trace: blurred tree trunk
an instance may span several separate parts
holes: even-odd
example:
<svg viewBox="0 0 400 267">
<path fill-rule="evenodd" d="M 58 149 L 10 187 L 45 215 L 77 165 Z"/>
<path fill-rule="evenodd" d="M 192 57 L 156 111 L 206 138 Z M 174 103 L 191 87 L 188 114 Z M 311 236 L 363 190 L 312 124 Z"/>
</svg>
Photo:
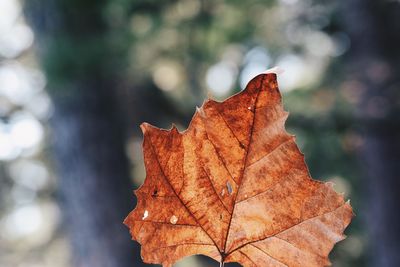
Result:
<svg viewBox="0 0 400 267">
<path fill-rule="evenodd" d="M 123 123 L 117 96 L 116 81 L 123 65 L 117 65 L 126 58 L 124 47 L 117 47 L 113 44 L 124 46 L 123 42 L 114 38 L 124 38 L 124 31 L 117 27 L 115 31 L 110 30 L 105 21 L 106 1 L 54 0 L 30 0 L 25 2 L 26 13 L 35 31 L 39 56 L 47 76 L 49 92 L 52 97 L 55 111 L 51 121 L 54 153 L 58 173 L 62 212 L 65 217 L 65 227 L 71 242 L 73 266 L 80 267 L 115 267 L 144 266 L 140 259 L 138 246 L 131 240 L 127 229 L 122 222 L 134 205 L 128 162 L 125 155 L 125 140 Z"/>
<path fill-rule="evenodd" d="M 107 90 L 103 81 L 94 81 L 90 84 L 75 85 L 81 88 L 82 94 L 73 99 L 66 99 L 57 96 L 53 98 L 55 106 L 55 113 L 51 122 L 53 131 L 54 149 L 57 162 L 59 178 L 59 190 L 61 194 L 61 203 L 66 220 L 65 225 L 70 237 L 74 261 L 74 266 L 80 267 L 99 266 L 109 267 L 130 266 L 140 266 L 140 259 L 138 253 L 138 246 L 134 247 L 127 230 L 122 223 L 123 219 L 133 207 L 131 189 L 133 188 L 129 180 L 128 165 L 125 157 L 124 140 L 121 127 L 113 100 L 112 90 Z M 97 90 L 90 90 L 91 86 Z"/>
<path fill-rule="evenodd" d="M 346 27 L 349 31 L 352 42 L 352 48 L 348 59 L 350 63 L 351 68 L 348 74 L 348 79 L 356 82 L 358 88 L 353 88 L 362 94 L 355 114 L 360 122 L 360 132 L 363 140 L 359 155 L 368 190 L 368 201 L 365 206 L 370 232 L 370 255 L 372 255 L 372 266 L 387 267 L 393 267 L 400 266 L 400 215 L 399 211 L 400 195 L 400 177 L 399 173 L 400 153 L 400 97 L 400 5 L 398 1 L 350 0 L 345 2 L 343 11 L 346 19 Z"/>
</svg>

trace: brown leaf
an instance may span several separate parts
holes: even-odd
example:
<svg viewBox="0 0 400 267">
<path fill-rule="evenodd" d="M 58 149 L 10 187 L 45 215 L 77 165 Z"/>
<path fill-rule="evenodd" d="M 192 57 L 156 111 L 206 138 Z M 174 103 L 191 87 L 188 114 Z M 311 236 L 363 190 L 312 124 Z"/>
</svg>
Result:
<svg viewBox="0 0 400 267">
<path fill-rule="evenodd" d="M 155 263 L 170 266 L 181 258 L 195 254 L 204 254 L 220 262 L 237 262 L 244 266 L 329 266 L 328 255 L 336 242 L 344 239 L 343 232 L 353 216 L 350 204 L 344 202 L 343 197 L 335 192 L 330 184 L 312 180 L 302 155 L 295 143 L 294 137 L 285 131 L 284 124 L 288 114 L 283 108 L 275 74 L 263 74 L 254 78 L 244 91 L 220 103 L 209 99 L 195 114 L 188 129 L 180 134 L 175 127 L 168 131 L 156 128 L 148 124 L 141 125 L 144 136 L 143 148 L 147 175 L 144 183 L 136 192 L 138 204 L 125 220 L 134 239 L 141 243 L 143 260 L 148 263 Z"/>
</svg>

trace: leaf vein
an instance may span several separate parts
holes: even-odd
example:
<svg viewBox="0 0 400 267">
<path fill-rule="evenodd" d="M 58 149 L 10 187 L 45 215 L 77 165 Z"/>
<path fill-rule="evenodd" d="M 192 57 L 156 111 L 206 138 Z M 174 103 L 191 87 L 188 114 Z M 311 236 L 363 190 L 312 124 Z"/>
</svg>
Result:
<svg viewBox="0 0 400 267">
<path fill-rule="evenodd" d="M 151 141 L 151 135 L 149 135 L 150 143 L 151 148 L 159 167 L 162 174 L 164 178 L 167 182 L 181 203 L 185 208 L 187 211 L 193 218 L 196 222 L 201 228 L 205 234 L 209 237 L 217 248 L 218 248 L 217 244 L 216 243 L 212 237 L 210 235 L 203 227 L 192 213 L 186 206 L 173 187 L 167 177 L 162 168 L 156 152 L 153 144 Z"/>
<path fill-rule="evenodd" d="M 203 166 L 203 170 L 210 183 L 212 188 L 213 188 L 213 191 L 217 197 L 219 201 L 227 212 L 230 214 L 231 214 L 228 209 L 223 202 L 220 196 L 220 194 L 218 194 L 212 181 L 209 175 L 204 168 Z"/>
<path fill-rule="evenodd" d="M 240 191 L 240 185 L 244 182 L 242 181 L 246 164 L 249 151 L 252 141 L 253 134 L 255 121 L 256 112 L 254 112 L 253 115 L 251 127 L 249 135 L 249 144 L 246 150 L 246 153 L 243 162 L 243 168 L 240 179 L 239 180 L 240 184 L 237 193 L 235 194 L 234 203 L 236 203 L 236 199 Z M 225 240 L 224 249 L 225 252 L 226 250 L 226 246 L 230 231 L 233 215 L 236 205 L 234 205 L 233 208 L 232 214 L 229 221 L 227 233 Z M 265 80 L 265 76 L 263 76 L 254 102 L 254 105 L 257 106 L 259 96 L 262 89 L 264 80 Z"/>
<path fill-rule="evenodd" d="M 257 249 L 262 252 L 274 261 L 278 262 L 278 263 L 282 264 L 287 267 L 289 267 L 288 265 L 281 261 L 277 259 L 262 249 L 257 246 L 253 245 L 255 244 L 249 244 L 253 247 Z"/>
<path fill-rule="evenodd" d="M 245 246 L 254 243 L 264 241 L 268 239 L 276 236 L 290 230 L 295 227 L 310 221 L 317 218 L 330 214 L 345 206 L 346 204 L 347 203 L 343 203 L 343 204 L 336 208 L 328 212 L 323 213 L 307 219 L 298 223 L 295 224 L 285 229 L 270 236 L 256 240 L 250 241 L 245 243 L 230 251 L 229 254 L 233 253 L 235 251 L 239 250 Z"/>
</svg>

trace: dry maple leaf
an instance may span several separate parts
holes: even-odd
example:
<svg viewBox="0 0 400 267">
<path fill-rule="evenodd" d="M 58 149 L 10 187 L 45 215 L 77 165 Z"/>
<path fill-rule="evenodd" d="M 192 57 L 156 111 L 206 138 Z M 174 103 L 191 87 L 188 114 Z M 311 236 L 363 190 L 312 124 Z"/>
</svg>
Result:
<svg viewBox="0 0 400 267">
<path fill-rule="evenodd" d="M 169 131 L 156 128 L 148 124 L 141 125 L 144 136 L 143 148 L 147 175 L 144 184 L 135 192 L 138 199 L 137 207 L 129 214 L 124 223 L 129 227 L 132 235 L 142 246 L 141 256 L 145 262 L 170 266 L 181 258 L 196 254 L 206 255 L 220 262 L 237 262 L 244 266 L 304 266 L 308 267 L 329 265 L 328 255 L 336 242 L 344 239 L 343 231 L 350 222 L 353 214 L 350 204 L 332 189 L 332 185 L 314 180 L 310 177 L 303 155 L 295 144 L 294 137 L 285 131 L 284 124 L 288 114 L 283 108 L 275 74 L 261 74 L 253 79 L 242 92 L 222 102 L 208 100 L 196 112 L 188 129 L 181 133 L 174 127 Z"/>
</svg>

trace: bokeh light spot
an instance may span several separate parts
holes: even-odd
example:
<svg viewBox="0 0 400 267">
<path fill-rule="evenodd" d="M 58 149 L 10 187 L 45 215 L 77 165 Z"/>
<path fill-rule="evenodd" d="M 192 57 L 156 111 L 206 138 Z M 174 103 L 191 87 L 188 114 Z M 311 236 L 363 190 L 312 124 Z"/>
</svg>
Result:
<svg viewBox="0 0 400 267">
<path fill-rule="evenodd" d="M 234 84 L 237 72 L 235 68 L 230 64 L 222 61 L 222 62 L 216 64 L 210 67 L 207 72 L 206 77 L 206 81 L 207 85 L 211 92 L 217 96 L 223 96 L 227 94 L 232 88 Z"/>
<path fill-rule="evenodd" d="M 22 116 L 17 115 L 11 122 L 11 131 L 10 129 L 11 138 L 14 144 L 22 149 L 28 149 L 33 147 L 37 145 L 42 141 L 44 133 L 42 125 L 33 117 L 28 115 L 20 115 Z"/>
<path fill-rule="evenodd" d="M 162 90 L 167 91 L 171 91 L 177 88 L 178 86 L 182 81 L 182 74 L 179 66 L 175 63 L 173 62 L 164 61 L 157 63 L 153 73 L 153 80 L 156 85 Z"/>
</svg>

